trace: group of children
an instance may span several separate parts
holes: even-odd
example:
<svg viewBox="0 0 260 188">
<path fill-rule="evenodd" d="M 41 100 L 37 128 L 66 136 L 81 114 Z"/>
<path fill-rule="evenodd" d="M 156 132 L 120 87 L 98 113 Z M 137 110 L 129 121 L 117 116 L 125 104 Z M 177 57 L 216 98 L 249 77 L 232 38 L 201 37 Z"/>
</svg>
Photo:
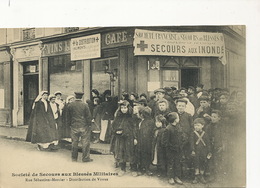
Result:
<svg viewBox="0 0 260 188">
<path fill-rule="evenodd" d="M 219 177 L 227 171 L 223 170 L 229 166 L 226 166 L 230 161 L 224 161 L 225 149 L 235 141 L 230 136 L 233 132 L 234 123 L 230 122 L 230 114 L 228 108 L 228 98 L 224 101 L 220 98 L 229 96 L 226 92 L 219 93 L 217 102 L 213 103 L 213 98 L 206 92 L 197 97 L 197 103 L 198 105 L 191 103 L 188 97 L 179 95 L 176 98 L 172 97 L 173 100 L 167 99 L 165 89 L 159 89 L 154 92 L 156 96 L 154 102 L 146 104 L 143 100 L 135 101 L 132 104 L 126 100 L 119 101 L 119 107 L 115 113 L 115 117 L 111 129 L 111 152 L 114 154 L 116 167 L 120 169 L 119 176 L 123 175 L 126 171 L 126 164 L 129 162 L 132 175 L 136 176 L 144 174 L 153 175 L 151 165 L 157 166 L 157 176 L 167 177 L 169 184 L 183 184 L 181 178 L 193 177 L 192 183 L 205 183 Z M 194 110 L 187 108 L 190 102 Z M 231 152 L 227 155 L 233 156 Z"/>
</svg>

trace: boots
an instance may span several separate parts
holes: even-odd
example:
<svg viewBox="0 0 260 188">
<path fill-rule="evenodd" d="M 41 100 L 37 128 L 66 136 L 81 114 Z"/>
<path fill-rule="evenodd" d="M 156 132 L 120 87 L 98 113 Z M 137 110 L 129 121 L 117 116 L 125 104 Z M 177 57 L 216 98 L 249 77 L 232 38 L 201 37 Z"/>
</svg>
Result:
<svg viewBox="0 0 260 188">
<path fill-rule="evenodd" d="M 199 175 L 195 175 L 195 177 L 193 181 L 192 182 L 193 184 L 197 184 L 199 181 Z"/>
</svg>

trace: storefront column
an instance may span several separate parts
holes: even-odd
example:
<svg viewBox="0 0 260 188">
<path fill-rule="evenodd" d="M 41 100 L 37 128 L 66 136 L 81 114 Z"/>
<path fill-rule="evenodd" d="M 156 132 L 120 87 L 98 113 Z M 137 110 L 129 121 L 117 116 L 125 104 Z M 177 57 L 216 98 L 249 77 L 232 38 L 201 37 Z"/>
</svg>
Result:
<svg viewBox="0 0 260 188">
<path fill-rule="evenodd" d="M 88 99 L 90 99 L 90 95 L 91 81 L 90 63 L 90 60 L 83 60 L 83 86 L 84 98 L 83 98 L 85 102 Z"/>
</svg>

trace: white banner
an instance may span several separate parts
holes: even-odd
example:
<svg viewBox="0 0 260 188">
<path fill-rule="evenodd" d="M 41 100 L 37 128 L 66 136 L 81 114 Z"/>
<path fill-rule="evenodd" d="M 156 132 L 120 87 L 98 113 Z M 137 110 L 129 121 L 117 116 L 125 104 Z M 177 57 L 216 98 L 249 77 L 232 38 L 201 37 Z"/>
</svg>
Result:
<svg viewBox="0 0 260 188">
<path fill-rule="evenodd" d="M 101 57 L 101 38 L 100 34 L 96 34 L 94 35 L 71 39 L 71 61 L 80 60 L 97 58 Z"/>
<path fill-rule="evenodd" d="M 219 57 L 220 61 L 224 64 L 226 64 L 225 49 L 224 37 L 222 33 L 197 32 L 168 32 L 152 31 L 136 29 L 134 37 L 134 48 L 135 46 L 134 53 L 136 55 L 150 55 L 173 56 L 202 56 Z"/>
</svg>

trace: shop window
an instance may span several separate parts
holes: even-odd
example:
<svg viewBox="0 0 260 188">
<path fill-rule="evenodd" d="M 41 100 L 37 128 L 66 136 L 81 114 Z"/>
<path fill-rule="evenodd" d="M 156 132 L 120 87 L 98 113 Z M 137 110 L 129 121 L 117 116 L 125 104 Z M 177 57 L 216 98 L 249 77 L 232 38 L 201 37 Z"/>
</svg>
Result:
<svg viewBox="0 0 260 188">
<path fill-rule="evenodd" d="M 173 87 L 173 86 L 177 88 L 178 90 L 179 86 L 179 71 L 177 70 L 164 70 L 162 71 L 163 79 L 163 87 Z"/>
<path fill-rule="evenodd" d="M 82 61 L 71 61 L 70 59 L 70 55 L 65 55 L 61 56 L 49 57 L 49 79 L 50 93 L 54 93 L 56 91 L 61 91 L 63 95 L 63 99 L 64 99 L 69 95 L 73 95 L 75 91 L 83 91 L 83 82 L 82 65 Z"/>
<path fill-rule="evenodd" d="M 101 59 L 97 60 L 93 60 L 91 64 L 92 76 L 92 89 L 96 89 L 101 93 L 108 89 L 111 90 L 113 96 L 114 95 L 117 93 L 118 89 L 118 58 L 116 57 L 113 57 L 109 58 Z"/>
</svg>

